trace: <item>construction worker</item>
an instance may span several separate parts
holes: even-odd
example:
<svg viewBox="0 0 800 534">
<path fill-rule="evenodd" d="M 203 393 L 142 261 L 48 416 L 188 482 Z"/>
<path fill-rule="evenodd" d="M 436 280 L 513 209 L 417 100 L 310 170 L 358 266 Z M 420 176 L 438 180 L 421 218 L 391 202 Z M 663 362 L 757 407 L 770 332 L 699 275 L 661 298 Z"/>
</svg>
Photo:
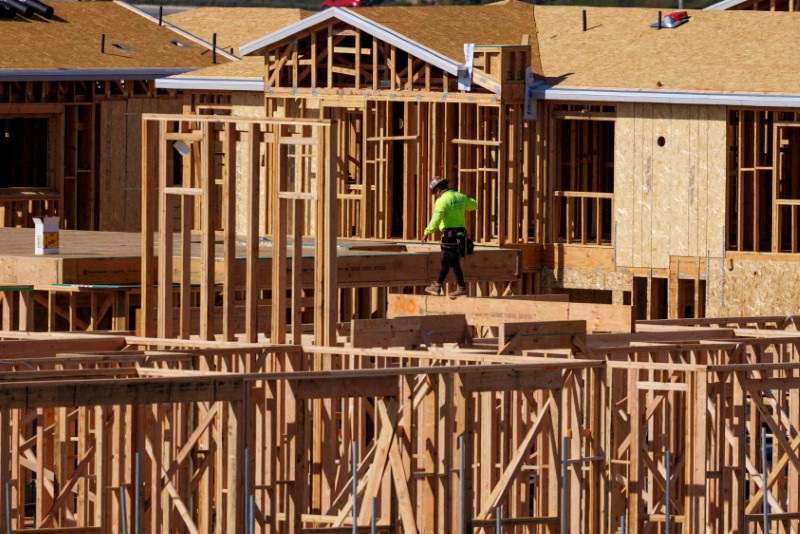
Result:
<svg viewBox="0 0 800 534">
<path fill-rule="evenodd" d="M 424 289 L 431 295 L 439 295 L 443 283 L 451 267 L 454 271 L 458 288 L 448 295 L 454 297 L 467 294 L 464 278 L 459 259 L 460 251 L 466 247 L 467 234 L 465 217 L 467 211 L 474 211 L 477 207 L 477 202 L 468 196 L 449 188 L 447 180 L 437 175 L 430 182 L 430 191 L 436 197 L 433 216 L 428 226 L 424 231 L 423 244 L 437 229 L 442 231 L 441 248 L 441 269 L 437 281 Z"/>
</svg>

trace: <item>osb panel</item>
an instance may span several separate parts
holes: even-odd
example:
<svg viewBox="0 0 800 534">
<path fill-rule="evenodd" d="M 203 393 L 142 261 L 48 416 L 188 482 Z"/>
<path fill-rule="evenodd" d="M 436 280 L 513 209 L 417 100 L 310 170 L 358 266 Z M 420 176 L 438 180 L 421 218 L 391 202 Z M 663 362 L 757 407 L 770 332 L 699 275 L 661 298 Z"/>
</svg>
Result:
<svg viewBox="0 0 800 534">
<path fill-rule="evenodd" d="M 723 296 L 723 262 L 719 257 L 711 260 L 711 289 L 709 293 L 708 316 L 784 315 L 788 312 L 794 315 L 800 311 L 800 286 L 795 283 L 800 265 L 797 261 L 771 261 L 763 259 L 763 254 L 758 260 L 729 259 L 725 261 L 724 274 L 724 300 Z"/>
<path fill-rule="evenodd" d="M 718 254 L 721 249 L 721 226 L 724 220 L 725 200 L 725 109 L 716 107 L 639 104 L 618 105 L 615 129 L 615 215 L 617 223 L 617 265 L 627 267 L 668 268 L 670 256 L 706 256 L 707 251 Z M 664 146 L 658 145 L 659 137 L 664 137 Z"/>
<path fill-rule="evenodd" d="M 263 37 L 314 14 L 314 12 L 300 9 L 269 8 L 221 7 L 201 7 L 169 15 L 165 17 L 167 21 L 209 42 L 213 40 L 213 34 L 217 32 L 217 45 L 221 48 L 228 50 L 234 48 L 234 53 L 239 55 L 239 47 L 257 39 Z"/>
<path fill-rule="evenodd" d="M 614 135 L 615 142 L 614 151 L 614 194 L 615 248 L 618 265 L 634 265 L 634 248 L 633 232 L 634 228 L 634 200 L 636 176 L 634 172 L 634 160 L 636 156 L 635 145 L 636 133 L 630 111 L 620 114 L 615 122 Z M 629 108 L 634 107 L 621 105 L 616 109 Z"/>
<path fill-rule="evenodd" d="M 242 117 L 266 117 L 266 112 L 264 101 L 264 95 L 260 93 L 234 92 L 231 96 L 231 115 Z M 247 225 L 247 182 L 247 165 L 239 164 L 236 168 L 236 197 L 237 201 L 236 220 L 236 234 L 245 236 Z M 237 159 L 240 163 L 248 160 L 248 148 L 246 143 L 237 141 L 236 154 Z M 260 187 L 260 193 L 262 205 L 266 205 L 266 191 L 264 187 Z M 266 215 L 265 210 L 261 210 L 260 228 L 264 228 Z M 261 183 L 264 184 L 264 170 L 262 165 Z"/>
<path fill-rule="evenodd" d="M 0 69 L 78 69 L 197 68 L 212 64 L 212 56 L 206 47 L 182 37 L 173 31 L 113 2 L 54 2 L 55 18 L 51 21 L 40 19 L 24 20 L 19 17 L 0 21 L 0 48 L 3 52 L 0 62 Z M 100 37 L 105 34 L 105 50 L 101 52 Z M 182 42 L 185 46 L 171 44 L 176 40 Z M 128 50 L 117 48 L 115 44 L 124 45 Z M 229 60 L 220 58 L 223 63 Z"/>
<path fill-rule="evenodd" d="M 395 6 L 362 8 L 352 10 L 359 15 L 402 35 L 407 39 L 439 53 L 457 62 L 464 62 L 464 43 L 473 43 L 477 46 L 484 45 L 511 45 L 522 44 L 523 36 L 535 34 L 536 24 L 532 5 L 514 0 L 475 6 L 452 5 L 434 6 Z"/>
<path fill-rule="evenodd" d="M 678 223 L 672 219 L 671 210 L 673 203 L 672 193 L 673 185 L 677 186 L 680 180 L 674 173 L 679 155 L 674 137 L 671 132 L 672 126 L 672 111 L 668 106 L 653 105 L 652 136 L 643 138 L 642 142 L 651 146 L 653 166 L 650 173 L 652 194 L 650 198 L 651 222 L 651 234 L 649 255 L 650 259 L 649 267 L 668 267 L 670 249 L 672 245 L 672 235 L 680 230 L 674 226 Z M 666 138 L 664 147 L 658 145 L 657 140 L 661 137 Z"/>
<path fill-rule="evenodd" d="M 154 97 L 130 97 L 126 99 L 101 101 L 99 105 L 99 115 L 100 127 L 98 134 L 97 148 L 99 152 L 99 163 L 98 172 L 99 180 L 100 230 L 109 231 L 126 231 L 139 232 L 141 224 L 141 113 L 157 113 L 176 114 L 182 111 L 182 99 L 169 96 Z"/>
<path fill-rule="evenodd" d="M 122 100 L 102 101 L 99 106 L 99 130 L 97 140 L 97 148 L 99 152 L 99 166 L 97 170 L 99 181 L 100 230 L 108 231 L 121 230 L 125 229 L 125 221 L 126 205 L 124 192 L 127 187 L 125 173 L 126 161 L 119 159 L 126 144 L 125 125 L 126 102 Z"/>
<path fill-rule="evenodd" d="M 709 248 L 707 243 L 709 235 L 707 228 L 709 221 L 713 221 L 715 217 L 710 217 L 707 209 L 700 209 L 699 206 L 709 206 L 709 188 L 709 151 L 705 150 L 692 153 L 696 176 L 698 205 L 695 227 L 689 226 L 695 238 L 695 249 L 702 253 L 704 248 Z M 702 106 L 697 108 L 697 140 L 703 139 L 708 140 L 709 136 L 709 118 L 713 117 L 718 121 L 717 112 L 726 113 L 721 109 Z M 721 187 L 726 187 L 723 154 L 723 171 L 713 171 L 720 174 Z M 720 135 L 724 139 L 723 134 L 718 132 L 716 127 L 713 127 L 714 135 Z M 708 252 L 721 254 L 721 250 L 716 249 Z M 713 179 L 710 183 L 718 183 Z M 704 168 L 708 172 L 701 172 Z M 717 161 L 715 156 L 712 160 Z M 720 198 L 724 197 L 720 194 Z"/>
<path fill-rule="evenodd" d="M 242 79 L 263 80 L 265 69 L 265 61 L 263 56 L 255 56 L 253 57 L 246 57 L 239 61 L 219 64 L 191 71 L 174 76 L 172 78 L 191 79 Z"/>
<path fill-rule="evenodd" d="M 233 92 L 231 95 L 231 113 L 234 116 L 249 117 L 266 117 L 264 97 L 263 93 Z"/>
<path fill-rule="evenodd" d="M 696 220 L 697 205 L 696 192 L 696 169 L 691 168 L 691 155 L 698 144 L 691 139 L 689 113 L 695 109 L 685 106 L 675 106 L 673 110 L 659 106 L 666 116 L 667 128 L 664 134 L 666 150 L 657 151 L 663 155 L 662 163 L 668 169 L 667 180 L 659 180 L 666 186 L 670 201 L 670 224 L 661 224 L 656 227 L 660 232 L 661 242 L 669 242 L 667 257 L 659 256 L 659 263 L 669 260 L 669 255 L 688 255 L 690 236 L 690 219 L 694 212 Z M 678 140 L 687 140 L 679 144 Z"/>
<path fill-rule="evenodd" d="M 778 13 L 747 11 L 688 11 L 693 20 L 677 28 L 657 30 L 649 26 L 657 20 L 658 12 L 652 8 L 599 8 L 579 6 L 535 6 L 535 15 L 542 66 L 549 81 L 565 88 L 619 88 L 661 91 L 683 90 L 720 92 L 797 93 L 800 86 L 800 56 L 793 52 L 797 34 L 797 17 L 795 13 Z M 582 31 L 582 10 L 587 12 L 588 31 Z"/>
<path fill-rule="evenodd" d="M 708 116 L 705 122 L 708 129 L 705 140 L 707 147 L 706 175 L 707 183 L 707 207 L 706 211 L 708 218 L 705 225 L 706 235 L 706 245 L 712 255 L 721 254 L 724 248 L 722 227 L 725 223 L 726 197 L 725 193 L 727 181 L 726 172 L 727 163 L 726 159 L 727 149 L 727 109 L 718 106 L 708 109 Z M 702 254 L 706 252 L 701 248 L 696 254 Z"/>
<path fill-rule="evenodd" d="M 121 158 L 125 160 L 125 172 L 126 186 L 122 197 L 125 204 L 125 230 L 135 231 L 141 229 L 141 168 L 142 164 L 141 135 L 141 114 L 151 109 L 145 109 L 146 99 L 138 98 L 132 98 L 127 101 L 128 107 L 125 118 L 125 130 L 127 150 L 123 153 L 114 154 L 114 158 Z M 124 123 L 120 122 L 117 127 L 119 127 Z"/>
<path fill-rule="evenodd" d="M 565 288 L 573 289 L 616 290 L 630 291 L 632 287 L 632 274 L 626 270 L 619 270 L 615 272 L 571 269 L 559 270 L 547 268 L 542 268 L 542 292 L 547 293 L 553 293 Z"/>
<path fill-rule="evenodd" d="M 651 208 L 652 204 L 653 172 L 652 135 L 653 135 L 652 110 L 653 106 L 648 104 L 635 106 L 634 119 L 634 206 L 633 235 L 634 243 L 633 266 L 652 265 L 651 251 L 652 237 L 652 217 Z"/>
</svg>

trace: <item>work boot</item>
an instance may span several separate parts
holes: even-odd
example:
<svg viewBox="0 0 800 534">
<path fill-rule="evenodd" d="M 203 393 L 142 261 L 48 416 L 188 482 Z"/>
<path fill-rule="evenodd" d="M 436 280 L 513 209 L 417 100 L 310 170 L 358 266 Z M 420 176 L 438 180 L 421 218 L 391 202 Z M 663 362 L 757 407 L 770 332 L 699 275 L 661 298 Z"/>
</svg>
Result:
<svg viewBox="0 0 800 534">
<path fill-rule="evenodd" d="M 425 288 L 425 292 L 432 295 L 439 295 L 441 291 L 441 286 L 442 285 L 437 282 L 435 282 Z"/>
<path fill-rule="evenodd" d="M 456 290 L 449 293 L 448 295 L 452 298 L 459 297 L 457 296 L 467 295 L 467 291 L 465 287 L 462 286 L 458 286 Z"/>
</svg>

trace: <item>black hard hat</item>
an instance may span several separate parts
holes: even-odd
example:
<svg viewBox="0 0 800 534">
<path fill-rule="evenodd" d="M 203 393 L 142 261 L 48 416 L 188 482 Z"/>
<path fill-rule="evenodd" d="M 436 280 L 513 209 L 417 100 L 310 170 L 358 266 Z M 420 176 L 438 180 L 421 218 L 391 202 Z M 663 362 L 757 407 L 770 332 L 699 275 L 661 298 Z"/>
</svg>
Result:
<svg viewBox="0 0 800 534">
<path fill-rule="evenodd" d="M 440 176 L 436 176 L 431 179 L 429 186 L 431 192 L 435 191 L 439 188 L 446 188 L 448 185 L 446 179 Z"/>
</svg>

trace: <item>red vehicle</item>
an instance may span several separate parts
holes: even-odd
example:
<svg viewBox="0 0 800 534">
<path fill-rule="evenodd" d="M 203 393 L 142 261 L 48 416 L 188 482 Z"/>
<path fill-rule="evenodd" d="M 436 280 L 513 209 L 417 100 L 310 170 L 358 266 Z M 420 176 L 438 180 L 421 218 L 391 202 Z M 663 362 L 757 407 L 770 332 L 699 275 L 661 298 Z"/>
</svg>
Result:
<svg viewBox="0 0 800 534">
<path fill-rule="evenodd" d="M 321 8 L 325 9 L 331 7 L 363 7 L 372 5 L 372 0 L 324 0 L 321 4 Z"/>
</svg>

